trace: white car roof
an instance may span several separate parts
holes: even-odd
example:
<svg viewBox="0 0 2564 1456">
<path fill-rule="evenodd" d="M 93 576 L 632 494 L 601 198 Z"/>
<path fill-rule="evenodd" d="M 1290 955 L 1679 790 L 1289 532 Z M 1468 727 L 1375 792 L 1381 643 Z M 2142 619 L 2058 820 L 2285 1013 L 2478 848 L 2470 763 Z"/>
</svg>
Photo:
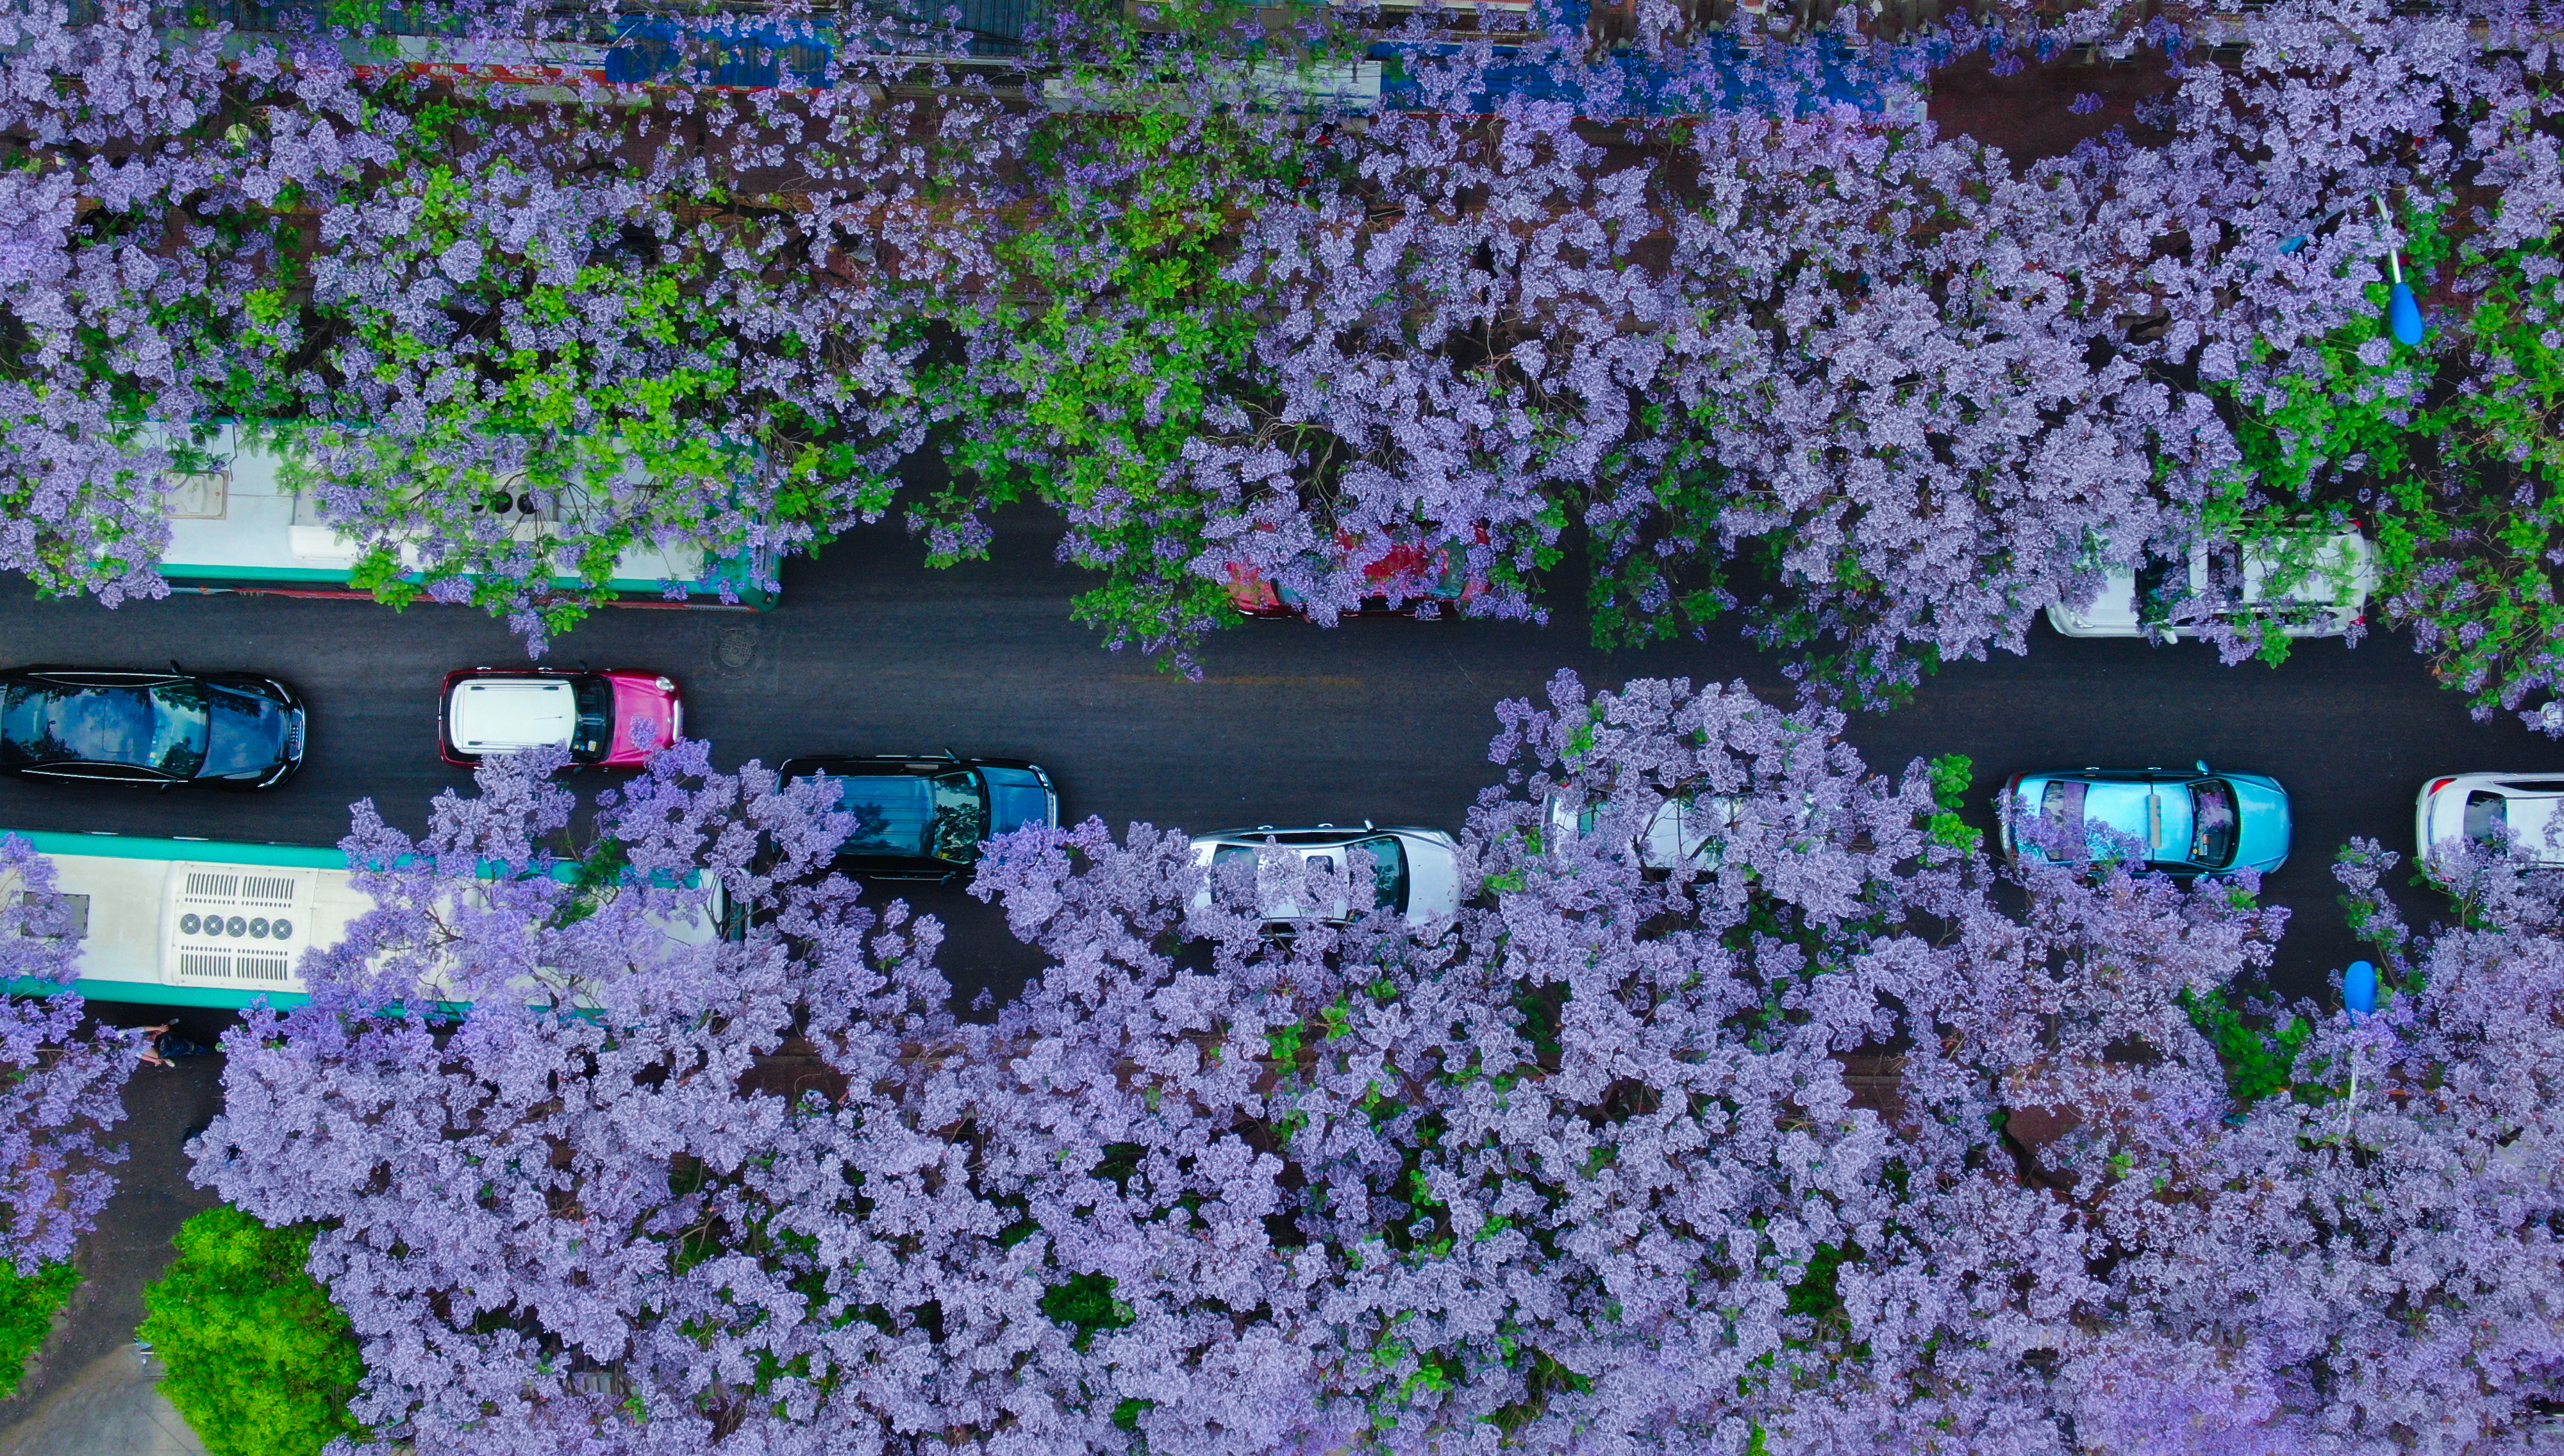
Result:
<svg viewBox="0 0 2564 1456">
<path fill-rule="evenodd" d="M 575 729 L 576 708 L 571 684 L 560 679 L 469 679 L 456 685 L 449 701 L 448 728 L 456 749 L 469 754 L 506 753 L 536 746 L 567 746 Z"/>
<path fill-rule="evenodd" d="M 2547 841 L 2547 830 L 2564 801 L 2564 775 L 2484 775 L 2480 783 L 2470 775 L 2456 785 L 2469 791 L 2490 791 L 2502 794 L 2507 801 L 2503 816 L 2521 850 L 2541 859 L 2557 852 Z"/>
</svg>

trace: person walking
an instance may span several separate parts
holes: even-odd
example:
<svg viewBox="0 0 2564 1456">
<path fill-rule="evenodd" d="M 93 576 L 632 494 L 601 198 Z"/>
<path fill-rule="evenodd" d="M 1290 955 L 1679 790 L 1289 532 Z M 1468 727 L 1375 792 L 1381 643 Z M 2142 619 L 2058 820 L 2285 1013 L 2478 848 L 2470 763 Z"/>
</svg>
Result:
<svg viewBox="0 0 2564 1456">
<path fill-rule="evenodd" d="M 142 1038 L 137 1049 L 139 1059 L 145 1066 L 174 1067 L 176 1059 L 204 1053 L 207 1049 L 176 1034 L 171 1023 L 141 1027 Z"/>
</svg>

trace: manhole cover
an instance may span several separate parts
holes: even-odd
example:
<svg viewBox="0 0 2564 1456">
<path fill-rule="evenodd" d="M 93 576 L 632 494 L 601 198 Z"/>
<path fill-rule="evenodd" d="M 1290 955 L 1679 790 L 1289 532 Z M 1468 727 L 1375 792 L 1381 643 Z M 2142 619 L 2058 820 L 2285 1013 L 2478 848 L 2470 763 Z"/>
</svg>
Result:
<svg viewBox="0 0 2564 1456">
<path fill-rule="evenodd" d="M 725 670 L 738 671 L 748 666 L 754 657 L 757 644 L 756 634 L 751 628 L 734 627 L 721 632 L 716 644 L 716 659 Z"/>
</svg>

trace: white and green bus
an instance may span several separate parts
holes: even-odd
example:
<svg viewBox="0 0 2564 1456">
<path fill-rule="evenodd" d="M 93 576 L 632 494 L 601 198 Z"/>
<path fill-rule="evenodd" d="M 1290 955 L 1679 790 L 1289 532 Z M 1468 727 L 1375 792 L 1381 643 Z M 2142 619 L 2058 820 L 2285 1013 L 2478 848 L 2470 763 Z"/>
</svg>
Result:
<svg viewBox="0 0 2564 1456">
<path fill-rule="evenodd" d="M 261 998 L 282 1008 L 309 1000 L 301 970 L 305 951 L 334 945 L 373 902 L 352 883 L 344 853 L 336 848 L 84 833 L 9 830 L 52 860 L 56 893 L 66 899 L 64 932 L 80 941 L 76 991 L 94 1000 L 238 1010 Z M 736 931 L 717 883 L 701 913 L 663 929 L 680 944 L 699 945 Z M 6 989 L 21 994 L 51 991 L 53 983 L 22 979 Z M 9 875 L 0 873 L 0 893 L 25 894 Z M 571 879 L 577 867 L 563 864 L 554 875 Z"/>
<path fill-rule="evenodd" d="M 197 435 L 186 455 L 192 468 L 173 471 L 164 483 L 171 541 L 157 566 L 174 591 L 197 594 L 254 594 L 369 600 L 374 593 L 350 581 L 364 550 L 320 518 L 315 501 L 286 487 L 280 477 L 286 460 L 229 423 L 190 432 L 174 426 L 152 426 L 178 438 Z M 754 611 L 771 607 L 776 593 L 757 583 L 773 580 L 772 561 L 715 558 L 698 548 L 637 547 L 622 553 L 604 590 L 608 605 Z M 538 540 L 558 528 L 557 507 L 529 493 L 507 497 L 498 522 L 521 540 Z M 560 575 L 553 584 L 564 593 L 582 588 L 575 579 Z M 667 597 L 669 583 L 685 589 L 682 601 Z"/>
</svg>

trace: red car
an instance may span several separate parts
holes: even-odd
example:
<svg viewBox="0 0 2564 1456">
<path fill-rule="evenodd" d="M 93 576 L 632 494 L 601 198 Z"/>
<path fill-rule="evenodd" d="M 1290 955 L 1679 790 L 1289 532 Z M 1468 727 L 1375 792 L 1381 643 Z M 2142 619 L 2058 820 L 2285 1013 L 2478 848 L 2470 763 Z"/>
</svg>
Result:
<svg viewBox="0 0 2564 1456">
<path fill-rule="evenodd" d="M 1413 544 L 1396 544 L 1364 569 L 1370 587 L 1355 614 L 1416 616 L 1427 601 L 1437 604 L 1437 615 L 1450 616 L 1486 590 L 1488 582 L 1465 571 L 1467 543 L 1457 538 L 1429 550 Z M 1305 617 L 1307 609 L 1299 593 L 1275 582 L 1244 562 L 1231 562 L 1226 565 L 1226 589 L 1232 605 L 1244 615 L 1261 618 Z M 1339 534 L 1335 565 L 1349 559 L 1360 537 Z M 1390 607 L 1389 589 L 1393 582 L 1400 587 L 1398 606 Z M 1487 534 L 1481 527 L 1476 539 L 1483 544 Z"/>
<path fill-rule="evenodd" d="M 655 752 L 671 745 L 682 735 L 682 706 L 678 686 L 668 677 L 644 672 L 485 667 L 451 673 L 444 679 L 439 706 L 439 751 L 446 762 L 469 768 L 488 756 L 539 746 L 566 746 L 573 764 L 637 769 Z"/>
</svg>

